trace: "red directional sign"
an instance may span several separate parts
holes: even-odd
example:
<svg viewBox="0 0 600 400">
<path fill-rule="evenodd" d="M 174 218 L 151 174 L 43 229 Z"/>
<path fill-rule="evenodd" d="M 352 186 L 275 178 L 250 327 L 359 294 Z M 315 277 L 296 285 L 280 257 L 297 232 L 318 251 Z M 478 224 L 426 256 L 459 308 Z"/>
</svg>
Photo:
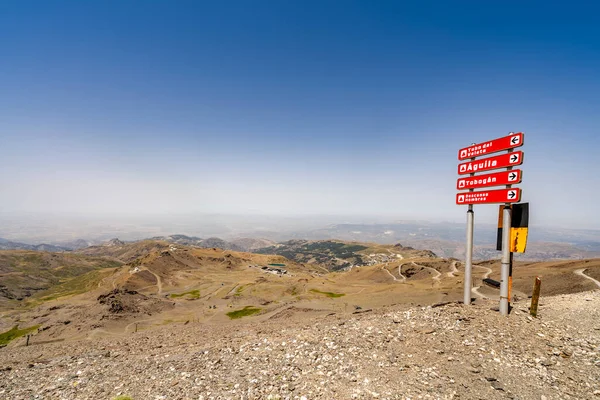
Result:
<svg viewBox="0 0 600 400">
<path fill-rule="evenodd" d="M 457 189 L 460 190 L 471 189 L 494 186 L 518 184 L 522 181 L 522 172 L 519 168 L 515 170 L 505 171 L 490 174 L 459 178 L 457 181 Z"/>
<path fill-rule="evenodd" d="M 519 151 L 514 152 L 492 157 L 462 163 L 458 165 L 458 174 L 461 175 L 503 168 L 510 167 L 522 164 L 523 160 L 523 152 Z"/>
<path fill-rule="evenodd" d="M 519 147 L 523 145 L 524 134 L 520 132 L 516 133 L 512 133 L 507 136 L 489 141 L 473 145 L 459 150 L 458 155 L 458 160 L 463 160 L 482 156 L 501 151 Z"/>
<path fill-rule="evenodd" d="M 519 188 L 509 188 L 511 189 L 492 190 L 472 192 L 468 192 L 458 193 L 456 196 L 456 204 L 461 205 L 471 204 L 502 203 L 515 203 L 520 201 L 521 191 Z"/>
</svg>

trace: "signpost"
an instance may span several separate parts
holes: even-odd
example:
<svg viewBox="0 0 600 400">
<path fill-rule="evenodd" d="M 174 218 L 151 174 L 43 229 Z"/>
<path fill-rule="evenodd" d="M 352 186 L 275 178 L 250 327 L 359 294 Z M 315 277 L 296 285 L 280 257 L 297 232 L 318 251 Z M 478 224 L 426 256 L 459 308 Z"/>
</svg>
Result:
<svg viewBox="0 0 600 400">
<path fill-rule="evenodd" d="M 460 193 L 456 194 L 456 204 L 460 205 L 465 204 L 480 204 L 503 203 L 514 203 L 520 201 L 521 190 L 517 188 L 511 188 L 507 189 L 494 190 Z"/>
<path fill-rule="evenodd" d="M 458 165 L 458 174 L 460 175 L 481 172 L 503 168 L 516 166 L 522 164 L 524 155 L 522 151 L 518 151 L 497 156 L 463 163 Z"/>
<path fill-rule="evenodd" d="M 478 157 L 502 151 L 519 147 L 523 145 L 524 134 L 520 132 L 518 133 L 511 133 L 507 136 L 500 138 L 477 144 L 474 144 L 468 147 L 459 150 L 458 155 L 458 160 L 461 161 L 470 158 Z"/>
<path fill-rule="evenodd" d="M 464 178 L 459 178 L 457 181 L 457 190 L 473 189 L 494 186 L 511 185 L 521 183 L 522 179 L 522 172 L 519 168 L 515 170 L 512 170 Z"/>
<path fill-rule="evenodd" d="M 511 227 L 511 204 L 519 202 L 522 194 L 521 189 L 512 187 L 512 185 L 521 183 L 523 174 L 521 170 L 512 168 L 523 163 L 524 155 L 523 151 L 513 151 L 524 144 L 524 135 L 521 131 L 496 139 L 462 148 L 458 152 L 458 161 L 470 160 L 459 164 L 457 170 L 459 175 L 471 174 L 467 177 L 460 177 L 457 181 L 457 190 L 468 190 L 468 192 L 459 192 L 456 196 L 456 205 L 468 205 L 467 218 L 467 233 L 464 290 L 464 304 L 471 304 L 472 275 L 473 228 L 474 220 L 473 204 L 484 204 L 503 203 L 502 216 L 502 263 L 500 289 L 500 311 L 502 315 L 508 315 L 509 301 L 508 296 L 510 271 L 512 256 L 510 249 Z M 506 186 L 502 189 L 474 191 L 474 189 L 492 187 L 494 186 Z M 506 168 L 504 171 L 479 175 L 477 173 L 494 170 Z M 485 158 L 478 158 L 503 151 L 507 153 Z"/>
</svg>

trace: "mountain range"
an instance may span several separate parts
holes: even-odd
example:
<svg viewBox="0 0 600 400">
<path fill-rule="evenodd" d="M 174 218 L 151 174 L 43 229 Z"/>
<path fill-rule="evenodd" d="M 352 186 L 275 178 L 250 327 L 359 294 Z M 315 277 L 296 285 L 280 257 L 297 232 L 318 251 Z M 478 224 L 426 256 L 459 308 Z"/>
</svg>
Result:
<svg viewBox="0 0 600 400">
<path fill-rule="evenodd" d="M 4 239 L 0 238 L 0 250 L 24 250 L 45 251 L 56 252 L 72 250 L 72 248 L 48 244 L 43 243 L 35 245 L 22 243 L 18 242 L 14 242 Z"/>
<path fill-rule="evenodd" d="M 256 251 L 293 240 L 334 240 L 351 241 L 385 244 L 400 244 L 422 250 L 429 250 L 442 257 L 464 258 L 465 225 L 445 222 L 433 223 L 422 221 L 399 221 L 392 223 L 375 223 L 371 224 L 341 223 L 312 229 L 287 229 L 283 227 L 276 231 L 259 229 L 231 232 L 222 236 L 202 236 L 183 234 L 178 234 L 155 236 L 143 236 L 140 232 L 137 239 L 132 239 L 129 233 L 126 242 L 141 240 L 145 237 L 154 240 L 161 240 L 176 244 L 204 248 L 217 248 L 236 251 Z M 516 254 L 517 259 L 524 260 L 578 259 L 600 257 L 600 231 L 587 229 L 569 229 L 535 226 L 530 228 L 527 250 L 525 254 Z M 17 249 L 45 251 L 73 251 L 106 243 L 106 239 L 83 239 L 64 241 L 51 241 L 41 244 L 4 239 L 0 239 L 0 249 Z M 496 233 L 496 226 L 489 224 L 477 224 L 475 228 L 474 260 L 498 259 L 501 254 L 495 249 Z"/>
</svg>

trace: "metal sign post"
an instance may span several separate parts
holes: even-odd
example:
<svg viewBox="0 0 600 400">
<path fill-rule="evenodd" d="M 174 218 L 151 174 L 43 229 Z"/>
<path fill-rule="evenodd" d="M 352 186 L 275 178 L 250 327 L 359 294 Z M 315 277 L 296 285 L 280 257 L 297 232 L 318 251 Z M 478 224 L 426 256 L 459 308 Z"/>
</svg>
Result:
<svg viewBox="0 0 600 400">
<path fill-rule="evenodd" d="M 472 277 L 472 264 L 473 242 L 474 220 L 474 216 L 473 205 L 471 204 L 468 206 L 467 217 L 466 251 L 465 267 L 464 286 L 464 304 L 471 304 Z"/>
<path fill-rule="evenodd" d="M 510 205 L 508 204 L 504 206 L 503 215 L 503 229 L 502 233 L 503 235 L 502 248 L 501 271 L 500 301 L 500 311 L 501 315 L 508 315 L 509 308 L 508 307 L 508 282 L 510 270 L 510 238 L 511 212 Z"/>
<path fill-rule="evenodd" d="M 463 300 L 464 304 L 471 304 L 472 288 L 472 259 L 474 236 L 473 237 L 474 229 L 474 215 L 473 204 L 468 204 L 467 221 L 466 244 L 465 266 L 464 287 L 464 298 Z M 474 177 L 476 173 L 471 173 L 469 177 Z M 468 192 L 474 192 L 473 187 Z M 477 144 L 473 142 L 471 146 L 475 146 Z M 475 161 L 475 156 L 470 161 Z M 459 152 L 459 160 L 461 155 Z"/>
</svg>

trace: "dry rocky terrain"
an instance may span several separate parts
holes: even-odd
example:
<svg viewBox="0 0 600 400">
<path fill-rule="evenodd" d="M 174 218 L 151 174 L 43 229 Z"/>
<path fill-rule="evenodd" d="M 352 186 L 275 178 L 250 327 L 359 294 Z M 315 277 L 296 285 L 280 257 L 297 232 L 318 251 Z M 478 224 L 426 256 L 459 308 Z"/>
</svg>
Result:
<svg viewBox="0 0 600 400">
<path fill-rule="evenodd" d="M 454 303 L 422 307 L 401 305 L 351 313 L 309 314 L 295 312 L 291 318 L 276 318 L 258 323 L 242 321 L 228 326 L 211 326 L 195 322 L 168 325 L 161 328 L 94 340 L 39 344 L 22 347 L 23 343 L 0 350 L 0 399 L 110 399 L 124 394 L 134 399 L 373 399 L 600 399 L 600 290 L 586 292 L 542 298 L 538 318 L 530 318 L 525 301 L 516 303 L 510 316 L 504 317 L 489 309 L 497 303 L 483 299 L 470 306 Z"/>
</svg>

